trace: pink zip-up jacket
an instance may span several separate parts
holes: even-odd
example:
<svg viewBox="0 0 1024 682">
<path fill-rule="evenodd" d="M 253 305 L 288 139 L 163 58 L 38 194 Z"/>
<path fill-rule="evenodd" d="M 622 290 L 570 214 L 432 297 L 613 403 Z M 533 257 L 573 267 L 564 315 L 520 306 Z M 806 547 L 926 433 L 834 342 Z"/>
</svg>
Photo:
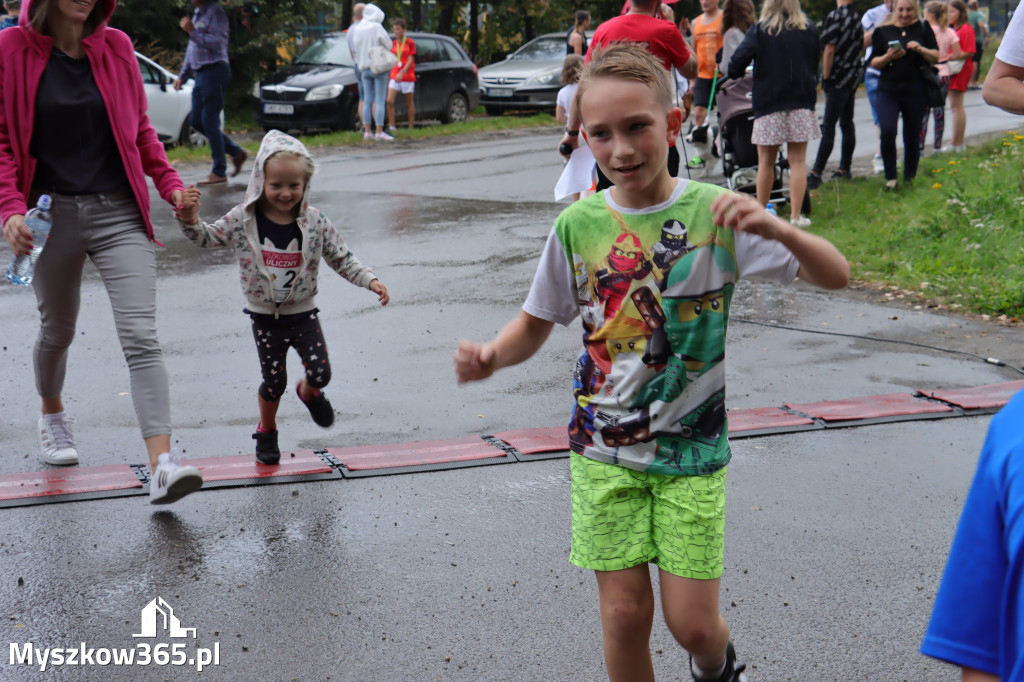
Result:
<svg viewBox="0 0 1024 682">
<path fill-rule="evenodd" d="M 146 174 L 151 177 L 161 197 L 170 203 L 173 191 L 185 189 L 182 181 L 167 159 L 165 151 L 146 115 L 147 102 L 140 71 L 131 40 L 121 31 L 108 27 L 107 23 L 116 6 L 116 0 L 98 0 L 104 19 L 82 43 L 96 82 L 103 99 L 129 182 L 146 225 L 149 238 L 154 239 Z M 28 22 L 35 0 L 28 0 L 22 3 L 18 26 L 0 32 L 0 222 L 2 226 L 11 215 L 25 214 L 36 167 L 36 159 L 30 155 L 36 97 L 39 82 L 50 57 L 53 45 L 53 38 L 37 33 Z M 68 111 L 68 125 L 76 125 L 74 111 Z"/>
</svg>

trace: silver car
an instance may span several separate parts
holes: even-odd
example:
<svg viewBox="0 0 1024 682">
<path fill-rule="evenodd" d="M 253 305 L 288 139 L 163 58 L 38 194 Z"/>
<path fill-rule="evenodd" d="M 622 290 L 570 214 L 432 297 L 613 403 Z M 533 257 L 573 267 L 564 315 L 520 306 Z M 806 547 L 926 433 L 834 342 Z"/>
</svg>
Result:
<svg viewBox="0 0 1024 682">
<path fill-rule="evenodd" d="M 506 111 L 517 110 L 555 110 L 557 94 L 562 85 L 560 81 L 561 68 L 567 53 L 567 32 L 544 34 L 528 42 L 500 62 L 479 69 L 481 101 L 489 115 L 498 115 Z M 588 43 L 592 37 L 592 32 L 587 32 Z"/>
</svg>

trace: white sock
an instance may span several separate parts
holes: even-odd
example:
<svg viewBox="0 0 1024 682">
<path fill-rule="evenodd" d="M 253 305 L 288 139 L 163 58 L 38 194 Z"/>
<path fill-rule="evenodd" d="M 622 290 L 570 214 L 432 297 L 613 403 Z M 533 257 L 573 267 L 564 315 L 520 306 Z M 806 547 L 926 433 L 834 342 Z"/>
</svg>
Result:
<svg viewBox="0 0 1024 682">
<path fill-rule="evenodd" d="M 63 421 L 66 417 L 66 412 L 61 412 L 57 413 L 53 413 L 44 415 L 45 420 L 49 423 L 52 423 L 56 421 Z"/>
<path fill-rule="evenodd" d="M 170 452 L 166 452 L 158 455 L 158 465 L 163 464 L 170 464 Z"/>
<path fill-rule="evenodd" d="M 719 679 L 725 670 L 726 663 L 724 660 L 717 672 L 708 672 L 699 667 L 696 662 L 692 660 L 691 666 L 694 677 L 700 680 L 705 680 L 709 682 Z"/>
</svg>

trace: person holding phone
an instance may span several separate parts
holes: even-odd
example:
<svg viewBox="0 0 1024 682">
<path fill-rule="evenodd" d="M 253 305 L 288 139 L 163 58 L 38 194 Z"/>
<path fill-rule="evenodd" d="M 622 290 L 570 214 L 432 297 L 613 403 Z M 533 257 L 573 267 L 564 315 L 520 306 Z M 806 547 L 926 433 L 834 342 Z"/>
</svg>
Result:
<svg viewBox="0 0 1024 682">
<path fill-rule="evenodd" d="M 895 0 L 892 13 L 873 33 L 871 66 L 881 72 L 875 101 L 881 130 L 881 150 L 885 172 L 887 190 L 897 190 L 897 162 L 896 139 L 900 116 L 903 120 L 904 182 L 911 182 L 916 175 L 920 157 L 919 138 L 924 115 L 928 105 L 923 69 L 928 68 L 940 58 L 936 38 L 930 26 L 921 20 L 921 12 L 917 0 Z"/>
</svg>

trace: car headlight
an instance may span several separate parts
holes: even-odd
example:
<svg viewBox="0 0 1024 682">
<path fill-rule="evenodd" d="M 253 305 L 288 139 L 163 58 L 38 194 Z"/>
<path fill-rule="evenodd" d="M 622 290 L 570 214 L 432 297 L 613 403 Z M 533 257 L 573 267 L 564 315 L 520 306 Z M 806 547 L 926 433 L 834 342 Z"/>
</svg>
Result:
<svg viewBox="0 0 1024 682">
<path fill-rule="evenodd" d="M 527 86 L 560 85 L 560 77 L 561 67 L 552 69 L 538 73 L 528 78 L 523 84 Z"/>
<path fill-rule="evenodd" d="M 338 97 L 342 92 L 344 88 L 338 84 L 332 84 L 315 87 L 308 91 L 305 97 L 305 101 L 314 101 L 332 99 Z"/>
<path fill-rule="evenodd" d="M 252 97 L 256 99 L 261 99 L 261 83 L 258 81 L 254 83 L 252 91 Z"/>
</svg>

